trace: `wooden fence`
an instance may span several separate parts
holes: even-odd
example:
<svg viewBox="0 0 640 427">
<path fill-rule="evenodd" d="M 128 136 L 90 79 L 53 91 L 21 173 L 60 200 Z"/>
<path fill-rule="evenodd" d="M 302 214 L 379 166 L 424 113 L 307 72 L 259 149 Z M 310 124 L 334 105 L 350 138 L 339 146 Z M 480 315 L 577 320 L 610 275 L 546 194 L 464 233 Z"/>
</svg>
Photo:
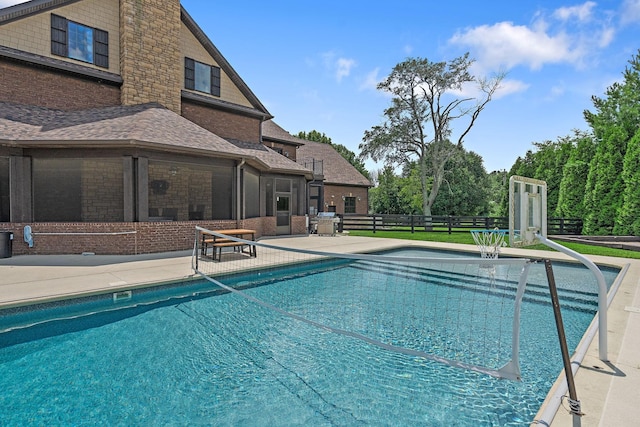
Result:
<svg viewBox="0 0 640 427">
<path fill-rule="evenodd" d="M 345 214 L 339 226 L 340 230 L 356 230 L 381 231 L 406 231 L 411 233 L 428 231 L 439 232 L 467 232 L 472 229 L 509 229 L 508 217 L 460 216 L 435 216 L 413 215 L 378 214 L 363 215 Z M 583 223 L 581 219 L 555 218 L 548 218 L 547 225 L 547 234 L 552 235 L 581 235 Z"/>
</svg>

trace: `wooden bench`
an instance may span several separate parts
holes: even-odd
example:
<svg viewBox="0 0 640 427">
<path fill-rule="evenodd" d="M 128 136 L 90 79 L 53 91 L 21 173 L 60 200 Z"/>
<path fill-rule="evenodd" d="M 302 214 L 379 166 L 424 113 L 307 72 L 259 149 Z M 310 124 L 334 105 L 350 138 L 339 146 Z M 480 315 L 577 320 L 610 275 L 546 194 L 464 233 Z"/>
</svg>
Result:
<svg viewBox="0 0 640 427">
<path fill-rule="evenodd" d="M 207 237 L 203 236 L 202 243 L 202 250 L 201 248 L 202 255 L 206 255 L 209 246 L 213 246 L 217 243 L 223 243 L 232 242 L 231 240 L 223 238 Z"/>
<path fill-rule="evenodd" d="M 224 237 L 220 237 L 216 234 L 207 233 L 206 231 L 202 231 L 201 252 L 202 256 L 207 256 L 209 245 L 213 249 L 211 259 L 220 261 L 223 247 L 233 247 L 235 252 L 238 247 L 240 252 L 245 253 L 244 249 L 245 245 L 249 247 L 249 255 L 252 257 L 257 257 L 256 249 L 255 246 L 245 242 L 240 242 Z M 229 230 L 219 230 L 218 233 L 227 236 L 243 238 L 246 236 L 250 236 L 249 240 L 254 241 L 255 239 L 255 230 L 245 229 L 233 229 Z"/>
<path fill-rule="evenodd" d="M 249 247 L 249 255 L 255 258 L 255 247 L 242 242 L 233 241 L 226 239 L 219 239 L 214 243 L 212 243 L 213 251 L 212 256 L 214 261 L 216 258 L 216 251 L 218 261 L 222 260 L 221 259 L 222 249 L 226 247 L 234 247 L 234 253 L 236 248 L 239 248 L 240 252 L 244 252 L 244 247 L 247 246 Z"/>
</svg>

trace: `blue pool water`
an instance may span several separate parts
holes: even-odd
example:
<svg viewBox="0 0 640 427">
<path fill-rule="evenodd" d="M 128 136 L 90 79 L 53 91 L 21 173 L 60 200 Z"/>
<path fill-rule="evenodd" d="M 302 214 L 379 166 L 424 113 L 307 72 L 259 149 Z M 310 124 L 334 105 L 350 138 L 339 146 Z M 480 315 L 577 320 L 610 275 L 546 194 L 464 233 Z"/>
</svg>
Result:
<svg viewBox="0 0 640 427">
<path fill-rule="evenodd" d="M 546 278 L 542 264 L 532 266 L 522 311 L 521 356 L 522 382 L 509 381 L 386 350 L 291 319 L 233 294 L 207 291 L 216 288 L 207 282 L 176 287 L 164 287 L 134 295 L 130 308 L 113 304 L 109 298 L 93 297 L 76 305 L 44 307 L 37 311 L 0 314 L 0 333 L 0 425 L 198 425 L 241 426 L 464 425 L 510 426 L 529 425 L 562 367 L 552 312 L 545 292 Z M 266 286 L 249 287 L 244 291 L 266 301 L 278 294 L 295 294 L 294 305 L 313 307 L 321 292 L 336 292 L 351 269 L 361 268 L 356 262 L 314 271 L 310 265 L 304 274 L 287 270 L 272 274 Z M 586 268 L 569 265 L 554 265 L 554 273 L 565 302 L 563 313 L 570 351 L 575 348 L 597 310 L 596 280 Z M 395 253 L 405 256 L 434 255 L 426 251 L 406 250 Z M 610 286 L 618 270 L 603 270 Z M 27 323 L 38 323 L 28 329 L 14 326 Z M 49 316 L 64 320 L 42 322 Z M 247 276 L 238 278 L 246 286 Z"/>
</svg>

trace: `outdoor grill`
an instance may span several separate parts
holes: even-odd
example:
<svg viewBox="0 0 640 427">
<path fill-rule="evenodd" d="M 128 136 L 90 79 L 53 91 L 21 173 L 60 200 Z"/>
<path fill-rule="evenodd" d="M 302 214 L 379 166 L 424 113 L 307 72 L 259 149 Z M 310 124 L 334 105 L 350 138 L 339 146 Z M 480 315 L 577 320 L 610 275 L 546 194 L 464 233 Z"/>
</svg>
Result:
<svg viewBox="0 0 640 427">
<path fill-rule="evenodd" d="M 335 235 L 338 228 L 340 222 L 340 218 L 335 215 L 335 212 L 319 212 L 316 218 L 317 222 L 317 226 L 316 231 L 318 235 Z"/>
</svg>

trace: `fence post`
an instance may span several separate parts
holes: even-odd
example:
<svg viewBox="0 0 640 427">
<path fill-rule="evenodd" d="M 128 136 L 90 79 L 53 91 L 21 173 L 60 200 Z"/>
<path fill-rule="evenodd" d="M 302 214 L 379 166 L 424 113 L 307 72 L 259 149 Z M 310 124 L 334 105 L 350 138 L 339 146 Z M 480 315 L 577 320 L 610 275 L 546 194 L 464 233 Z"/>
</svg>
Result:
<svg viewBox="0 0 640 427">
<path fill-rule="evenodd" d="M 371 217 L 373 217 L 373 232 L 375 235 L 376 229 L 376 216 L 375 214 Z"/>
<path fill-rule="evenodd" d="M 410 214 L 411 233 L 413 234 L 414 232 L 414 215 L 412 214 Z"/>
<path fill-rule="evenodd" d="M 448 234 L 452 234 L 452 217 L 453 216 L 449 215 L 447 220 L 448 222 Z"/>
</svg>

